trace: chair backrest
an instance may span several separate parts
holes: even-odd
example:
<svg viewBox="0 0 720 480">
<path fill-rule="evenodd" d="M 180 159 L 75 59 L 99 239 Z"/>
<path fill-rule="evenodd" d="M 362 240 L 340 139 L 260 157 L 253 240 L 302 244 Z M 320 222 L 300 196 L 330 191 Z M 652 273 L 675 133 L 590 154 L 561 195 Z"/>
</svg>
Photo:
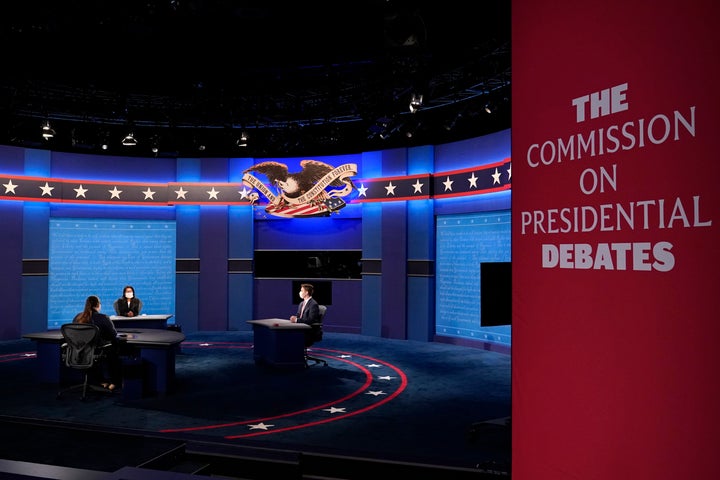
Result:
<svg viewBox="0 0 720 480">
<path fill-rule="evenodd" d="M 323 337 L 323 332 L 322 325 L 324 317 L 327 311 L 327 307 L 324 305 L 319 305 L 319 322 L 311 324 L 312 330 L 309 336 L 309 344 L 321 341 Z M 306 340 L 306 344 L 308 343 Z"/>
<path fill-rule="evenodd" d="M 99 328 L 93 324 L 68 323 L 61 326 L 61 332 L 65 342 L 63 354 L 65 365 L 72 368 L 79 369 L 88 369 L 92 367 L 96 359 L 96 352 L 100 335 Z"/>
<path fill-rule="evenodd" d="M 116 299 L 113 303 L 113 308 L 114 310 L 116 315 L 120 315 L 119 310 L 118 304 L 120 300 L 121 299 Z M 138 311 L 138 315 L 142 313 L 143 304 L 142 300 L 138 299 L 139 304 Z"/>
</svg>

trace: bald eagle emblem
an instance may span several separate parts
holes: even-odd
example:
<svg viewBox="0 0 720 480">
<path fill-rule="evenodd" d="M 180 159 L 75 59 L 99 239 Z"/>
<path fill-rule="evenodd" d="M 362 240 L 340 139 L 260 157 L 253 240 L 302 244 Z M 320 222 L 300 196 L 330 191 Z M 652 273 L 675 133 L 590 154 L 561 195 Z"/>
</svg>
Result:
<svg viewBox="0 0 720 480">
<path fill-rule="evenodd" d="M 355 188 L 351 178 L 357 171 L 356 164 L 346 164 L 336 167 L 317 160 L 302 160 L 300 164 L 301 170 L 296 172 L 290 172 L 285 164 L 274 161 L 261 162 L 243 171 L 243 183 L 247 186 L 256 189 L 269 200 L 265 210 L 274 216 L 290 217 L 330 215 L 346 205 L 343 198 L 352 192 Z M 262 174 L 268 179 L 268 185 L 259 180 L 253 173 Z"/>
</svg>

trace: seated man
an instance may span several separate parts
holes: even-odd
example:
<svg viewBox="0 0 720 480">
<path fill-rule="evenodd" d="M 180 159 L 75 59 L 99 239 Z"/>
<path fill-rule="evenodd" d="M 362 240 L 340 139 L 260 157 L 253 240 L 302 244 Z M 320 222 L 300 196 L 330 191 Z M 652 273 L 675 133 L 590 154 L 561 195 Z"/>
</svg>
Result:
<svg viewBox="0 0 720 480">
<path fill-rule="evenodd" d="M 299 292 L 299 295 L 302 301 L 299 303 L 297 314 L 290 317 L 290 322 L 296 322 L 305 323 L 309 325 L 320 322 L 320 315 L 319 304 L 312 297 L 314 290 L 313 284 L 303 283 Z"/>
</svg>

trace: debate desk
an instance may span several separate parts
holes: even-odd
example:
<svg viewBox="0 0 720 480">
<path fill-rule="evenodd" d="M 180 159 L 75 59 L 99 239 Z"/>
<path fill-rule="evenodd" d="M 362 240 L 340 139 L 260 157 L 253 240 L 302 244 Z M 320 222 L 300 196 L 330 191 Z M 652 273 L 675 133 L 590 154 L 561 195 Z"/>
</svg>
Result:
<svg viewBox="0 0 720 480">
<path fill-rule="evenodd" d="M 167 329 L 167 322 L 174 314 L 157 314 L 149 315 L 141 314 L 141 315 L 130 317 L 114 315 L 110 316 L 110 320 L 112 321 L 116 328 L 142 328 Z"/>
<path fill-rule="evenodd" d="M 165 396 L 171 389 L 175 379 L 175 359 L 176 349 L 185 339 L 185 335 L 180 332 L 162 329 L 144 328 L 118 329 L 118 335 L 121 341 L 123 356 L 128 358 L 135 359 L 142 368 L 142 393 L 150 395 Z M 65 382 L 72 377 L 71 369 L 62 364 L 61 355 L 62 334 L 60 330 L 51 330 L 47 331 L 24 334 L 22 337 L 35 341 L 36 345 L 39 374 L 40 381 L 50 383 L 60 383 Z"/>
<path fill-rule="evenodd" d="M 305 368 L 305 331 L 312 328 L 304 323 L 297 323 L 284 319 L 271 318 L 271 319 L 250 320 L 246 323 L 252 324 L 254 338 L 253 355 L 256 365 L 268 365 L 286 369 Z"/>
</svg>

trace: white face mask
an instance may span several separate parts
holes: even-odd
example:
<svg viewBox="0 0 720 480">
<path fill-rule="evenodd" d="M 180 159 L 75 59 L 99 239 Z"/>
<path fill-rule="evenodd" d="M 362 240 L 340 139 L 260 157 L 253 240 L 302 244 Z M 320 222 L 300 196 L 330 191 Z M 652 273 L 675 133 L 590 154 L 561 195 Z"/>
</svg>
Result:
<svg viewBox="0 0 720 480">
<path fill-rule="evenodd" d="M 304 299 L 304 296 L 303 291 L 300 291 L 299 293 L 299 297 L 302 299 Z"/>
<path fill-rule="evenodd" d="M 134 298 L 132 297 L 134 296 L 132 292 L 127 292 L 126 294 L 125 292 L 125 297 L 128 299 Z"/>
</svg>

